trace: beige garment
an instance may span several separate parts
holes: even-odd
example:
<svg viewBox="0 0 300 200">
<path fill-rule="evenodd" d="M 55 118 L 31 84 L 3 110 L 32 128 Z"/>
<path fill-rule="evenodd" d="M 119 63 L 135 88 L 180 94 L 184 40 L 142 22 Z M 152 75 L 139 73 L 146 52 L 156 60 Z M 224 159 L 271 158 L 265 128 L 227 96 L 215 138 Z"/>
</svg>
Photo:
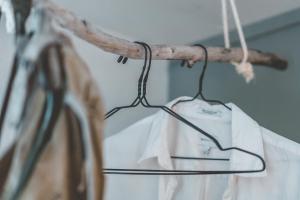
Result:
<svg viewBox="0 0 300 200">
<path fill-rule="evenodd" d="M 82 199 L 101 200 L 103 191 L 104 183 L 102 172 L 102 154 L 101 141 L 103 122 L 103 112 L 101 99 L 94 81 L 85 63 L 81 60 L 69 41 L 65 38 L 61 50 L 64 61 L 64 68 L 66 72 L 68 92 L 75 96 L 85 112 L 87 118 L 89 129 L 87 133 L 91 139 L 88 142 L 83 140 L 84 134 L 81 130 L 80 124 L 71 109 L 65 107 L 61 111 L 57 122 L 53 130 L 52 135 L 42 152 L 31 176 L 20 195 L 20 199 L 30 200 L 37 199 L 43 199 L 47 200 L 62 199 L 72 200 L 77 199 Z M 10 199 L 12 191 L 14 190 L 21 174 L 23 165 L 29 151 L 39 123 L 38 122 L 43 109 L 43 104 L 45 100 L 45 92 L 40 88 L 35 88 L 26 110 L 26 114 L 21 126 L 16 144 L 14 146 L 13 159 L 9 171 L 8 177 L 5 183 L 2 199 Z M 48 48 L 46 56 L 52 57 L 54 45 Z M 0 180 L 0 192 L 4 177 L 2 173 Z M 10 161 L 6 157 L 5 163 Z M 51 60 L 51 64 L 56 63 Z"/>
</svg>

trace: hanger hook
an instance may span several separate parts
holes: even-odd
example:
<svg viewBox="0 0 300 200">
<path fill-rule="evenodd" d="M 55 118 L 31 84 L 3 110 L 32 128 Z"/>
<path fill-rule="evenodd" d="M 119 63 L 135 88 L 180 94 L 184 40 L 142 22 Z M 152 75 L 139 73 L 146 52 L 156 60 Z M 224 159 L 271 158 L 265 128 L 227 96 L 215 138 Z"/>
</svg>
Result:
<svg viewBox="0 0 300 200">
<path fill-rule="evenodd" d="M 201 47 L 204 53 L 204 62 L 201 73 L 199 79 L 199 86 L 197 94 L 191 99 L 185 100 L 180 100 L 175 103 L 172 107 L 180 103 L 185 102 L 193 101 L 194 100 L 200 96 L 204 101 L 212 103 L 217 103 L 222 105 L 228 109 L 229 110 L 231 110 L 231 108 L 221 101 L 217 100 L 210 100 L 206 98 L 205 97 L 203 94 L 203 87 L 204 79 L 208 64 L 208 53 L 207 49 L 204 45 L 200 44 L 195 44 L 192 46 L 196 46 Z M 188 61 L 184 60 L 183 60 L 181 64 L 183 66 L 186 64 L 184 63 L 188 63 Z M 189 67 L 189 64 L 188 65 Z"/>
<path fill-rule="evenodd" d="M 145 45 L 144 45 L 145 43 L 137 41 L 134 41 L 134 43 L 141 45 L 144 49 L 145 54 L 144 57 L 144 63 L 142 71 L 138 80 L 138 98 L 140 98 L 142 93 L 142 87 L 145 71 L 147 67 L 148 57 L 148 51 Z M 128 60 L 128 57 L 125 57 L 123 56 L 121 54 L 117 60 L 118 63 L 126 64 Z"/>
<path fill-rule="evenodd" d="M 146 54 L 149 50 L 149 54 L 148 66 L 145 76 L 142 83 L 143 83 L 143 96 L 141 96 L 145 99 L 146 99 L 147 89 L 147 84 L 151 68 L 152 62 L 152 50 L 150 46 L 147 43 L 143 42 L 138 43 L 140 44 L 146 49 L 148 49 L 148 51 L 146 51 Z M 147 103 L 147 100 L 146 101 Z"/>
<path fill-rule="evenodd" d="M 204 45 L 200 44 L 195 44 L 192 46 L 197 46 L 201 48 L 202 48 L 202 49 L 204 53 L 204 64 L 203 64 L 201 73 L 199 79 L 199 86 L 198 91 L 195 97 L 194 98 L 194 99 L 201 95 L 203 91 L 203 86 L 204 78 L 208 63 L 208 53 L 207 49 Z M 190 68 L 191 66 L 187 60 L 182 60 L 181 65 L 181 66 L 185 66 L 186 65 Z"/>
<path fill-rule="evenodd" d="M 144 48 L 145 55 L 144 56 L 144 62 L 143 69 L 139 78 L 138 83 L 138 97 L 141 98 L 142 98 L 141 96 L 143 92 L 141 91 L 145 88 L 144 87 L 142 88 L 143 83 L 144 85 L 144 77 L 147 66 L 148 58 L 148 51 L 146 46 L 144 45 L 145 43 L 137 41 L 133 42 L 136 43 L 140 45 Z"/>
<path fill-rule="evenodd" d="M 140 45 L 144 48 L 144 52 L 145 52 L 143 68 L 138 81 L 138 94 L 134 101 L 129 105 L 127 106 L 122 106 L 116 107 L 105 114 L 105 119 L 107 119 L 119 111 L 125 108 L 129 108 L 138 106 L 142 101 L 143 98 L 142 93 L 143 95 L 142 88 L 143 90 L 142 86 L 146 69 L 147 68 L 148 58 L 148 50 L 145 45 L 144 46 L 142 42 L 135 41 L 134 43 L 136 43 Z M 123 61 L 123 65 L 124 63 L 124 59 L 126 62 L 128 58 L 123 56 L 120 56 L 118 60 L 118 64 L 119 63 Z"/>
<path fill-rule="evenodd" d="M 146 96 L 147 92 L 147 82 L 149 77 L 152 61 L 152 51 L 151 47 L 147 43 L 139 41 L 136 41 L 134 42 L 140 45 L 144 48 L 145 56 L 143 69 L 138 82 L 138 99 L 139 97 L 141 102 L 142 100 L 146 101 L 142 104 L 145 105 L 150 105 L 147 100 Z M 119 64 L 123 59 L 123 63 L 126 58 L 126 57 L 120 56 L 118 60 Z M 149 53 L 149 60 L 148 57 L 148 51 Z"/>
<path fill-rule="evenodd" d="M 198 92 L 196 96 L 196 99 L 200 94 L 203 99 L 203 93 L 202 95 L 203 89 L 203 85 L 205 73 L 207 69 L 208 63 L 208 53 L 207 49 L 204 45 L 200 44 L 195 44 L 192 46 L 196 46 L 201 47 L 204 53 L 204 63 L 202 67 L 202 69 L 199 80 L 199 85 Z"/>
<path fill-rule="evenodd" d="M 208 53 L 207 49 L 204 45 L 200 44 L 194 44 L 194 46 L 197 46 L 202 48 L 204 52 L 205 56 L 204 65 L 203 65 L 201 74 L 199 80 L 199 88 L 198 92 L 194 98 L 194 99 L 198 97 L 199 96 L 201 96 L 202 99 L 207 102 L 220 104 L 224 106 L 226 108 L 231 111 L 232 109 L 224 103 L 222 101 L 218 100 L 211 100 L 206 98 L 203 94 L 203 87 L 204 79 L 208 64 Z"/>
</svg>

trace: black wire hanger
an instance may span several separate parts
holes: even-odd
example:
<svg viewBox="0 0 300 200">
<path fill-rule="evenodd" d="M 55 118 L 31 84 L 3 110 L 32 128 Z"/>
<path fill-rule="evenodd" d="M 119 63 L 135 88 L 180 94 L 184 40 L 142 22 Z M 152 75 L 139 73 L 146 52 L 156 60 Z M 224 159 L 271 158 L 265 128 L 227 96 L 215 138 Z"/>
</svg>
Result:
<svg viewBox="0 0 300 200">
<path fill-rule="evenodd" d="M 111 110 L 107 113 L 105 115 L 105 119 L 109 118 L 110 117 L 119 111 L 123 109 L 129 108 L 133 108 L 139 106 L 137 105 L 141 104 L 143 99 L 144 99 L 142 95 L 142 84 L 145 72 L 147 65 L 148 55 L 146 47 L 142 45 L 144 44 L 140 42 L 134 42 L 141 45 L 144 47 L 145 52 L 145 56 L 144 63 L 141 75 L 140 76 L 138 82 L 138 92 L 137 96 L 133 102 L 129 105 L 125 106 L 122 106 L 116 107 Z M 121 56 L 118 58 L 118 62 L 119 64 L 122 60 L 123 65 L 124 64 L 127 62 L 128 58 L 126 57 Z"/>
<path fill-rule="evenodd" d="M 218 140 L 214 137 L 175 112 L 169 108 L 165 106 L 161 105 L 150 105 L 146 97 L 147 91 L 147 83 L 151 66 L 152 56 L 152 52 L 150 46 L 145 43 L 141 42 L 135 42 L 143 46 L 145 53 L 145 59 L 143 68 L 142 73 L 139 80 L 138 89 L 139 89 L 137 98 L 133 102 L 130 106 L 125 106 L 117 107 L 108 112 L 105 116 L 106 120 L 108 118 L 122 109 L 128 108 L 135 107 L 140 104 L 144 107 L 149 108 L 158 108 L 163 110 L 180 121 L 189 126 L 197 131 L 201 134 L 209 138 L 216 146 L 220 151 L 225 151 L 236 150 L 248 154 L 257 158 L 261 161 L 262 165 L 262 169 L 237 170 L 231 171 L 233 170 L 216 170 L 207 170 L 203 171 L 197 170 L 166 170 L 144 169 L 135 169 L 113 168 L 104 168 L 103 171 L 104 174 L 130 175 L 196 175 L 219 174 L 231 174 L 252 173 L 256 173 L 264 171 L 266 167 L 265 161 L 261 156 L 243 149 L 236 147 L 232 147 L 226 148 L 222 147 Z M 172 156 L 172 158 L 187 159 L 198 159 L 200 158 L 186 157 L 180 157 Z M 148 62 L 148 67 L 145 75 L 145 70 L 147 66 Z M 149 51 L 149 62 L 148 59 L 148 49 Z"/>
<path fill-rule="evenodd" d="M 205 58 L 203 68 L 202 66 L 202 71 L 200 75 L 199 82 L 199 86 L 198 91 L 194 97 L 190 99 L 184 100 L 180 100 L 178 101 L 174 104 L 172 105 L 174 106 L 180 103 L 193 101 L 199 97 L 199 96 L 205 101 L 210 103 L 214 103 L 222 105 L 227 109 L 231 111 L 232 109 L 224 103 L 222 101 L 218 100 L 211 100 L 206 98 L 203 94 L 203 85 L 205 73 L 207 69 L 208 63 L 208 53 L 207 49 L 204 45 L 200 44 L 194 44 L 194 46 L 197 46 L 202 48 L 203 49 Z M 180 65 L 184 66 L 187 61 L 183 60 L 182 64 Z"/>
</svg>

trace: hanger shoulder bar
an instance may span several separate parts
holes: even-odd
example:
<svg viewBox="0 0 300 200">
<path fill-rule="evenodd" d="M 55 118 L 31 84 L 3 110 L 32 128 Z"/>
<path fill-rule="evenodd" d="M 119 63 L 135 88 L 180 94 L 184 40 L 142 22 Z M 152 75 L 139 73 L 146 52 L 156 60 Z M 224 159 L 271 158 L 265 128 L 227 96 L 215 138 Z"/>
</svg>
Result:
<svg viewBox="0 0 300 200">
<path fill-rule="evenodd" d="M 105 51 L 124 56 L 133 59 L 143 59 L 144 55 L 144 49 L 139 45 L 130 41 L 113 36 L 106 33 L 92 24 L 78 17 L 70 11 L 59 6 L 51 1 L 43 1 L 43 6 L 58 24 L 62 27 L 69 30 L 78 37 L 94 45 Z M 198 47 L 192 46 L 161 45 L 160 45 L 150 45 L 153 53 L 153 59 L 160 60 L 187 60 L 191 66 L 196 62 L 204 60 L 204 53 L 202 49 Z M 258 50 L 249 50 L 249 56 L 248 60 L 250 63 L 274 68 L 279 70 L 283 70 L 287 68 L 288 62 L 284 59 L 273 53 L 265 53 Z M 241 48 L 234 48 L 228 49 L 221 47 L 208 47 L 208 62 L 220 62 L 222 63 L 239 62 L 243 59 L 243 52 Z M 34 0 L 34 4 L 38 2 L 38 0 Z"/>
</svg>

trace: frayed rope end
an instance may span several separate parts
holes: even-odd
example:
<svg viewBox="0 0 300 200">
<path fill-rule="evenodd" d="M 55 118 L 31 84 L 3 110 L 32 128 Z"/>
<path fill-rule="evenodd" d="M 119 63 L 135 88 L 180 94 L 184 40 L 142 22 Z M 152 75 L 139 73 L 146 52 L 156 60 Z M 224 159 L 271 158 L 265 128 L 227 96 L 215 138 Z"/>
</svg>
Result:
<svg viewBox="0 0 300 200">
<path fill-rule="evenodd" d="M 254 71 L 252 64 L 248 62 L 244 62 L 240 63 L 232 62 L 232 63 L 235 67 L 236 70 L 238 74 L 242 75 L 245 79 L 247 83 L 249 83 L 253 80 L 255 76 Z"/>
</svg>

